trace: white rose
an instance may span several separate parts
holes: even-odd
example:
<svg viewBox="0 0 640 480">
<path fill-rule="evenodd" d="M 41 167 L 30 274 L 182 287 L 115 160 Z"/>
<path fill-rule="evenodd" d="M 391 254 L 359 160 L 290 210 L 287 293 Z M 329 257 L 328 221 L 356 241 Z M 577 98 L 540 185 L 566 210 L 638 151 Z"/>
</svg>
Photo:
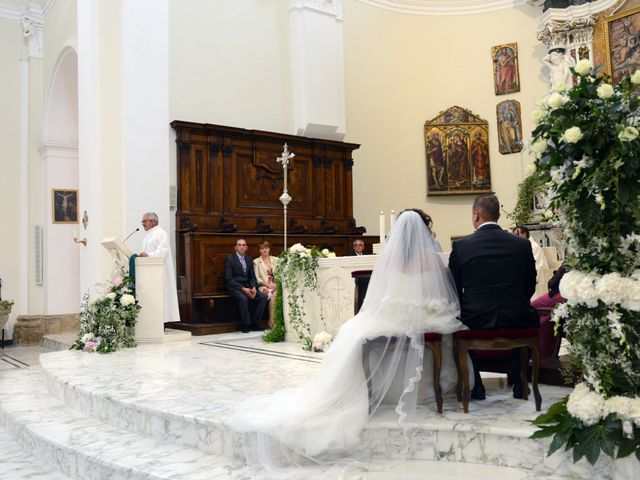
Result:
<svg viewBox="0 0 640 480">
<path fill-rule="evenodd" d="M 604 83 L 597 87 L 597 93 L 598 97 L 602 99 L 606 99 L 611 98 L 614 94 L 614 90 L 612 85 L 605 83 Z"/>
<path fill-rule="evenodd" d="M 638 69 L 631 75 L 630 79 L 633 84 L 640 84 L 640 69 Z"/>
<path fill-rule="evenodd" d="M 533 142 L 530 147 L 537 155 L 541 155 L 548 149 L 548 145 L 546 140 L 544 138 L 540 137 Z"/>
<path fill-rule="evenodd" d="M 613 273 L 605 274 L 596 282 L 595 287 L 598 296 L 604 303 L 611 304 L 620 304 L 627 298 L 629 293 L 633 288 L 633 280 L 621 277 L 619 273 L 615 272 Z"/>
<path fill-rule="evenodd" d="M 327 257 L 329 253 L 329 250 L 327 248 L 323 248 L 321 252 L 323 256 Z"/>
<path fill-rule="evenodd" d="M 127 306 L 135 303 L 135 298 L 133 295 L 129 294 L 125 294 L 120 298 L 120 302 L 122 306 Z"/>
<path fill-rule="evenodd" d="M 586 384 L 582 383 L 577 386 L 569 397 L 567 404 L 567 410 L 572 416 L 579 419 L 586 426 L 591 426 L 596 424 L 602 419 L 604 407 L 604 399 L 598 394 L 590 390 Z"/>
<path fill-rule="evenodd" d="M 574 69 L 577 74 L 581 76 L 584 76 L 590 73 L 590 72 L 593 67 L 591 61 L 584 59 L 579 61 L 576 65 Z"/>
<path fill-rule="evenodd" d="M 633 420 L 636 425 L 640 427 L 640 398 L 636 397 L 631 399 L 628 415 L 630 420 Z"/>
<path fill-rule="evenodd" d="M 95 337 L 93 333 L 86 333 L 81 337 L 81 341 L 84 343 L 94 340 Z"/>
<path fill-rule="evenodd" d="M 569 100 L 568 97 L 557 92 L 553 92 L 549 97 L 547 101 L 548 106 L 553 109 L 557 108 L 565 104 Z"/>
<path fill-rule="evenodd" d="M 553 92 L 557 92 L 561 93 L 566 91 L 570 89 L 571 87 L 563 82 L 560 82 L 553 84 L 552 89 Z"/>
<path fill-rule="evenodd" d="M 583 138 L 583 134 L 580 128 L 576 126 L 566 129 L 562 136 L 561 140 L 570 143 L 576 143 Z"/>
<path fill-rule="evenodd" d="M 296 243 L 289 248 L 289 252 L 291 253 L 306 252 L 306 248 L 301 244 L 300 243 Z"/>
<path fill-rule="evenodd" d="M 640 281 L 632 278 L 628 285 L 629 289 L 626 296 L 620 305 L 625 309 L 633 311 L 638 312 L 640 311 Z"/>
<path fill-rule="evenodd" d="M 329 257 L 327 258 L 334 258 L 336 257 L 336 253 L 334 252 L 329 252 L 327 256 Z"/>
<path fill-rule="evenodd" d="M 535 109 L 531 114 L 531 118 L 534 123 L 534 124 L 538 125 L 546 116 L 546 112 L 542 110 L 538 109 Z"/>
<path fill-rule="evenodd" d="M 615 396 L 606 400 L 604 405 L 604 409 L 603 416 L 605 417 L 614 412 L 619 418 L 623 420 L 627 420 L 631 418 L 632 404 L 632 399 L 628 397 Z"/>
<path fill-rule="evenodd" d="M 537 168 L 535 163 L 531 163 L 533 164 L 529 164 L 527 168 L 527 176 L 529 176 L 533 175 L 536 171 Z"/>
<path fill-rule="evenodd" d="M 618 134 L 618 138 L 622 141 L 632 141 L 636 139 L 638 137 L 639 133 L 638 129 L 632 126 L 627 126 Z"/>
<path fill-rule="evenodd" d="M 116 296 L 116 294 L 115 292 L 111 292 L 107 294 L 106 293 L 105 298 L 111 299 L 109 300 L 114 300 Z"/>
</svg>

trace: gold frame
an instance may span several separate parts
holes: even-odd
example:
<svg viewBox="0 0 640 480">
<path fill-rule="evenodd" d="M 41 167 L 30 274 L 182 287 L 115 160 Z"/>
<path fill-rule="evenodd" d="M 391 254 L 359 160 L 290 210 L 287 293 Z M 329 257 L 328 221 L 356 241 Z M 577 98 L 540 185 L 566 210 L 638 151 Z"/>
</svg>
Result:
<svg viewBox="0 0 640 480">
<path fill-rule="evenodd" d="M 493 65 L 494 91 L 496 95 L 506 95 L 519 92 L 521 91 L 521 85 L 519 73 L 519 58 L 517 42 L 503 44 L 491 47 L 491 54 Z M 504 48 L 508 48 L 513 50 L 514 58 L 515 79 L 516 83 L 514 87 L 503 92 L 500 92 L 498 86 L 497 70 L 498 70 L 496 54 L 499 51 Z"/>
<path fill-rule="evenodd" d="M 79 216 L 79 193 L 78 189 L 52 189 L 52 224 L 77 224 Z M 60 194 L 65 196 L 70 195 L 75 195 L 75 209 L 72 213 L 73 219 L 60 219 L 60 215 L 56 215 L 56 194 Z"/>
<path fill-rule="evenodd" d="M 606 63 L 606 72 L 611 78 L 613 83 L 615 83 L 613 73 L 613 68 L 611 54 L 610 31 L 610 24 L 622 18 L 633 16 L 640 14 L 640 6 L 632 9 L 604 18 L 605 55 Z M 640 33 L 640 27 L 638 31 Z"/>
</svg>

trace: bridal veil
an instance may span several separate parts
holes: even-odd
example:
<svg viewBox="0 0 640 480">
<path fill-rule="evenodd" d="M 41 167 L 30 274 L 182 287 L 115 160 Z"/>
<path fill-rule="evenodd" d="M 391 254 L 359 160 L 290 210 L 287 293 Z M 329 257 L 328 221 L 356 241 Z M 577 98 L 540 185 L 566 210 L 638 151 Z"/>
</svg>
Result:
<svg viewBox="0 0 640 480">
<path fill-rule="evenodd" d="M 432 236 L 419 214 L 413 211 L 405 211 L 398 217 L 373 271 L 365 300 L 360 312 L 342 326 L 328 350 L 318 373 L 304 385 L 249 399 L 243 403 L 230 421 L 236 443 L 241 445 L 248 461 L 270 468 L 314 462 L 324 464 L 348 459 L 354 461 L 353 451 L 368 420 L 382 410 L 389 410 L 396 418 L 399 426 L 404 428 L 415 412 L 418 404 L 433 397 L 431 366 L 431 353 L 424 351 L 423 333 L 428 332 L 450 334 L 465 327 L 458 321 L 459 305 L 453 281 L 436 250 Z M 442 383 L 445 390 L 454 386 L 457 378 L 450 350 L 450 335 L 447 339 L 449 354 L 443 355 Z M 363 347 L 369 342 L 373 343 L 372 354 L 368 356 L 367 376 L 363 367 Z"/>
</svg>

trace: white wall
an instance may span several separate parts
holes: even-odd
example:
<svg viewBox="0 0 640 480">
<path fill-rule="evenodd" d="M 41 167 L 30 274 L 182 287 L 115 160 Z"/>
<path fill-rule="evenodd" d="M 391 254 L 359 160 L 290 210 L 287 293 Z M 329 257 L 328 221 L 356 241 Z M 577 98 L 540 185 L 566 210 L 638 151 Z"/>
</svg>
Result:
<svg viewBox="0 0 640 480">
<path fill-rule="evenodd" d="M 546 85 L 540 74 L 540 59 L 544 53 L 544 46 L 536 40 L 537 16 L 542 9 L 526 6 L 479 15 L 447 17 L 432 17 L 397 14 L 347 0 L 344 13 L 347 96 L 347 141 L 361 143 L 362 147 L 354 153 L 354 215 L 358 223 L 366 226 L 369 233 L 377 233 L 378 211 L 414 207 L 422 208 L 433 217 L 436 231 L 444 249 L 449 248 L 449 236 L 471 233 L 470 208 L 474 196 L 427 197 L 424 123 L 451 106 L 457 105 L 470 110 L 489 122 L 492 186 L 507 211 L 512 209 L 516 199 L 516 188 L 530 160 L 527 153 L 505 155 L 499 154 L 496 124 L 496 104 L 506 99 L 517 99 L 522 105 L 523 137 L 528 139 L 532 126 L 529 116 L 536 101 L 545 94 Z M 518 42 L 521 92 L 510 95 L 495 96 L 494 91 L 491 46 L 513 42 Z M 508 226 L 509 221 L 503 213 L 502 224 Z"/>
</svg>

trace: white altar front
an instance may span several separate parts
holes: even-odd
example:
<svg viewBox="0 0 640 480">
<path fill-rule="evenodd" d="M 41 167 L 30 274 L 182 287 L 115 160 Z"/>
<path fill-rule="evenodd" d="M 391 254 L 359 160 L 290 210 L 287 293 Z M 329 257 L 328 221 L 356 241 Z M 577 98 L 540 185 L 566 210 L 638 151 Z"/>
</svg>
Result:
<svg viewBox="0 0 640 480">
<path fill-rule="evenodd" d="M 319 289 L 314 292 L 305 292 L 304 307 L 305 318 L 311 329 L 311 337 L 320 332 L 325 331 L 335 336 L 341 325 L 354 316 L 354 304 L 355 282 L 351 275 L 352 271 L 363 270 L 372 270 L 378 257 L 374 255 L 326 258 L 319 259 L 319 264 L 317 272 Z M 288 312 L 287 293 L 285 288 L 283 302 L 286 332 L 285 341 L 298 342 L 296 334 L 288 324 Z"/>
</svg>

